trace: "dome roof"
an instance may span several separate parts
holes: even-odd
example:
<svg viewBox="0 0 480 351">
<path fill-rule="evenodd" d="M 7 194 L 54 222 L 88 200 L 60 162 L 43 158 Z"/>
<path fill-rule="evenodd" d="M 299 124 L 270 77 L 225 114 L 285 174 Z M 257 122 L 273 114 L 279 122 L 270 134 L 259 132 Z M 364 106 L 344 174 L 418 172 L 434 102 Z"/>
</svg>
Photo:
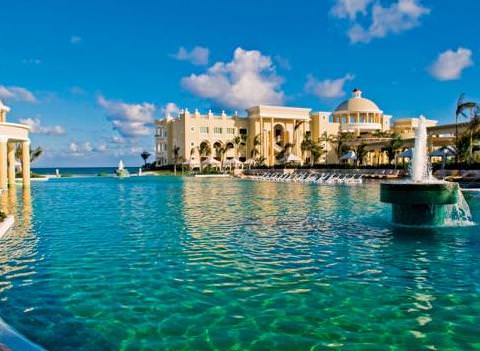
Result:
<svg viewBox="0 0 480 351">
<path fill-rule="evenodd" d="M 362 91 L 358 89 L 354 89 L 352 93 L 352 97 L 349 99 L 343 102 L 335 109 L 334 113 L 339 112 L 373 112 L 380 113 L 382 112 L 376 104 L 372 101 L 368 99 L 362 97 Z"/>
</svg>

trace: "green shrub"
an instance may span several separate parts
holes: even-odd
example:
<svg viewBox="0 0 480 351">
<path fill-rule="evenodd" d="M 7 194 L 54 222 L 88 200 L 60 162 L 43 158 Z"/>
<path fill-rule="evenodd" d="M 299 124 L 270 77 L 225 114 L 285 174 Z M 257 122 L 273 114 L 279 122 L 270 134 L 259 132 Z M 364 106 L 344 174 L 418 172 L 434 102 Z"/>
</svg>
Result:
<svg viewBox="0 0 480 351">
<path fill-rule="evenodd" d="M 7 215 L 2 211 L 0 211 L 0 222 L 2 222 L 6 219 Z"/>
</svg>

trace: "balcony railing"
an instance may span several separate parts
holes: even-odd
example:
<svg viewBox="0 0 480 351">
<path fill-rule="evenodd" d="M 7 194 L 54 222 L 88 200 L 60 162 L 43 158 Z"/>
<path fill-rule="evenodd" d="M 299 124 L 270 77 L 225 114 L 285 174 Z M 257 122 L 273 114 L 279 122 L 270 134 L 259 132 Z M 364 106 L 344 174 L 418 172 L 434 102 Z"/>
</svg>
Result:
<svg viewBox="0 0 480 351">
<path fill-rule="evenodd" d="M 341 129 L 345 131 L 352 130 L 359 130 L 357 129 L 364 130 L 378 130 L 382 129 L 382 124 L 380 123 L 372 123 L 360 122 L 358 123 L 353 122 L 349 123 L 342 123 L 340 126 Z"/>
</svg>

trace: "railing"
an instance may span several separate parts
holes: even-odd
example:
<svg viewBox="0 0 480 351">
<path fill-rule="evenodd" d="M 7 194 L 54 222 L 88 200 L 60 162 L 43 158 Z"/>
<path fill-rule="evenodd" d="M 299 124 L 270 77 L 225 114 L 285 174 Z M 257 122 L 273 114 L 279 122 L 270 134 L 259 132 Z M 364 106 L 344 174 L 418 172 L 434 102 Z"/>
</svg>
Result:
<svg viewBox="0 0 480 351">
<path fill-rule="evenodd" d="M 358 123 L 352 122 L 350 123 L 343 123 L 339 126 L 343 130 L 353 130 L 357 129 L 374 130 L 382 129 L 382 124 L 380 123 L 374 123 L 360 122 Z"/>
</svg>

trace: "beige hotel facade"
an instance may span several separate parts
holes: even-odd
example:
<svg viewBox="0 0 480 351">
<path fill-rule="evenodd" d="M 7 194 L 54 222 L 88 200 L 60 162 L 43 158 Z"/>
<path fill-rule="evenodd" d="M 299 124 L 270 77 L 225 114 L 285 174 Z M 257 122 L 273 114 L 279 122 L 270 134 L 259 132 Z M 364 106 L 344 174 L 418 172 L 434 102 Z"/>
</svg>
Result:
<svg viewBox="0 0 480 351">
<path fill-rule="evenodd" d="M 396 132 L 406 139 L 412 138 L 418 118 L 402 118 L 392 123 L 392 116 L 384 113 L 373 101 L 363 97 L 360 89 L 355 89 L 349 99 L 339 104 L 333 112 L 316 112 L 308 108 L 260 105 L 247 108 L 247 116 L 228 115 L 224 112 L 218 115 L 212 113 L 202 114 L 197 110 L 192 112 L 187 109 L 181 111 L 177 117 L 167 116 L 155 121 L 155 148 L 156 164 L 160 166 L 174 164 L 175 148 L 177 152 L 177 160 L 191 162 L 197 164 L 209 157 L 220 159 L 215 150 L 219 146 L 224 147 L 231 144 L 224 156 L 225 160 L 236 158 L 242 161 L 252 160 L 252 150 L 256 149 L 254 158 L 263 158 L 266 165 L 271 166 L 283 162 L 276 156 L 290 144 L 289 153 L 300 163 L 308 162 L 308 155 L 301 152 L 301 144 L 308 133 L 312 140 L 321 144 L 325 151 L 318 163 L 337 163 L 338 159 L 331 138 L 337 137 L 339 133 L 352 133 L 366 138 L 386 133 Z M 245 140 L 245 146 L 234 147 L 233 139 L 238 136 Z M 201 154 L 202 144 L 208 144 L 211 155 Z M 436 121 L 428 120 L 428 126 L 434 126 Z"/>
</svg>

